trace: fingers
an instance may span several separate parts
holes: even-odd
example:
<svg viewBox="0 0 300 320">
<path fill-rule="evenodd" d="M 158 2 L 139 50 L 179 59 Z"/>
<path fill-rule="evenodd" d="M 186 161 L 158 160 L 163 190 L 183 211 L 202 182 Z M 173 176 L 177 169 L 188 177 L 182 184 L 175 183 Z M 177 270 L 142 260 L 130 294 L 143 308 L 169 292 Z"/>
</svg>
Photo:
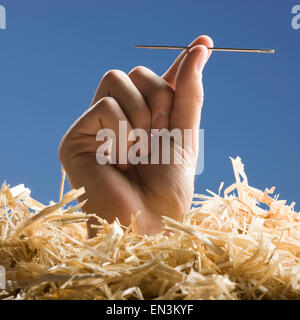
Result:
<svg viewBox="0 0 300 320">
<path fill-rule="evenodd" d="M 207 60 L 208 52 L 207 48 L 202 45 L 198 45 L 189 50 L 189 51 L 182 60 L 179 66 L 175 80 L 175 89 L 173 105 L 170 121 L 170 128 L 188 129 L 192 129 L 194 133 L 199 131 L 201 111 L 203 100 L 202 71 Z"/>
<path fill-rule="evenodd" d="M 140 128 L 146 130 L 151 129 L 151 113 L 143 97 L 139 91 L 135 86 L 130 79 L 124 72 L 117 70 L 111 70 L 105 74 L 100 83 L 93 101 L 93 104 L 105 97 L 109 96 L 114 98 L 118 103 L 133 126 L 135 128 Z"/>
<path fill-rule="evenodd" d="M 112 152 L 115 150 L 115 159 L 113 154 L 110 155 L 113 162 L 120 169 L 125 170 L 129 167 L 128 156 L 128 149 L 132 146 L 133 142 L 128 140 L 129 132 L 133 129 L 131 124 L 124 113 L 120 106 L 116 100 L 112 98 L 105 97 L 100 100 L 97 104 L 99 109 L 99 119 L 104 129 L 112 130 L 115 138 L 115 149 L 113 147 Z M 98 133 L 96 139 L 98 141 L 105 141 L 103 136 Z M 98 146 L 97 152 L 98 154 L 100 150 Z"/>
<path fill-rule="evenodd" d="M 133 143 L 127 140 L 130 131 L 132 130 L 132 126 L 116 100 L 110 97 L 104 97 L 92 107 L 85 112 L 74 124 L 63 139 L 59 152 L 60 158 L 63 164 L 68 164 L 69 160 L 73 160 L 82 155 L 90 154 L 95 157 L 95 163 L 96 161 L 96 153 L 99 147 L 105 143 L 106 141 L 103 136 L 99 135 L 101 129 L 105 129 L 112 130 L 115 136 L 115 147 L 111 149 L 113 154 L 105 153 L 106 156 L 110 155 L 120 169 L 126 169 L 128 166 L 127 154 L 129 149 Z M 122 135 L 122 139 L 118 138 Z M 104 130 L 103 133 L 108 131 Z"/>
<path fill-rule="evenodd" d="M 158 129 L 169 128 L 169 116 L 171 111 L 173 98 L 173 90 L 164 79 L 157 75 L 146 67 L 138 66 L 133 69 L 128 75 L 137 89 L 138 89 L 143 96 L 145 100 L 151 111 L 151 128 Z"/>
<path fill-rule="evenodd" d="M 177 58 L 170 68 L 168 70 L 162 77 L 167 81 L 172 88 L 174 88 L 176 74 L 179 66 L 181 62 L 186 55 L 188 50 L 184 50 Z M 202 35 L 193 41 L 189 46 L 193 47 L 197 45 L 203 45 L 207 47 L 207 48 L 212 47 L 214 46 L 213 41 L 211 38 L 205 35 Z M 211 51 L 209 51 L 207 58 L 208 60 L 211 54 Z"/>
</svg>

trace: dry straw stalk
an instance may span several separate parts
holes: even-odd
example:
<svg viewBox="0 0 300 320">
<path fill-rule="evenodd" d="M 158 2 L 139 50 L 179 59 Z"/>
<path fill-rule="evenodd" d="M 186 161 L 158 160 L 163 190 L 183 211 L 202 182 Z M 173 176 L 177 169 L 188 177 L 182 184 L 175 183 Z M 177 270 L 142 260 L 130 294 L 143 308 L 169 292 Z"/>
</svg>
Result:
<svg viewBox="0 0 300 320">
<path fill-rule="evenodd" d="M 0 193 L 0 264 L 6 268 L 7 286 L 6 290 L 0 292 L 0 299 L 215 299 L 297 299 L 300 295 L 300 216 L 294 209 L 295 203 L 288 205 L 276 196 L 272 198 L 273 188 L 262 191 L 249 186 L 242 162 L 238 157 L 232 161 L 236 182 L 222 193 L 223 183 L 221 185 L 218 194 L 208 191 L 208 195 L 195 195 L 194 208 L 184 214 L 182 223 L 166 217 L 162 217 L 169 235 L 164 231 L 154 236 L 143 236 L 136 233 L 134 218 L 129 228 L 122 227 L 117 219 L 111 225 L 100 218 L 96 238 L 87 239 L 86 222 L 90 215 L 80 212 L 83 202 L 74 207 L 66 207 L 67 203 L 84 193 L 83 189 L 71 191 L 63 196 L 61 191 L 60 202 L 45 206 L 30 197 L 30 190 L 21 185 L 11 188 L 3 183 Z M 268 209 L 262 209 L 261 204 L 265 204 Z"/>
</svg>

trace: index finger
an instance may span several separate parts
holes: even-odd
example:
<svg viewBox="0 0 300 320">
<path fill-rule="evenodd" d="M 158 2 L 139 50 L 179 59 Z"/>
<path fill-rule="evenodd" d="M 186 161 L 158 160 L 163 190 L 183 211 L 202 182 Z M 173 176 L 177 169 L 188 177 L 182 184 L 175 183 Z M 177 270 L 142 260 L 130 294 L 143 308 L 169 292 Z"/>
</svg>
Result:
<svg viewBox="0 0 300 320">
<path fill-rule="evenodd" d="M 170 86 L 174 88 L 175 82 L 175 77 L 179 66 L 184 57 L 186 56 L 187 50 L 184 50 L 176 59 L 169 69 L 166 72 L 162 77 L 162 78 L 168 82 Z M 205 35 L 202 35 L 195 39 L 195 40 L 188 46 L 193 47 L 197 45 L 203 45 L 207 47 L 207 48 L 212 47 L 214 46 L 213 41 L 211 38 Z M 208 53 L 208 58 L 206 59 L 209 59 L 211 52 L 210 50 Z"/>
</svg>

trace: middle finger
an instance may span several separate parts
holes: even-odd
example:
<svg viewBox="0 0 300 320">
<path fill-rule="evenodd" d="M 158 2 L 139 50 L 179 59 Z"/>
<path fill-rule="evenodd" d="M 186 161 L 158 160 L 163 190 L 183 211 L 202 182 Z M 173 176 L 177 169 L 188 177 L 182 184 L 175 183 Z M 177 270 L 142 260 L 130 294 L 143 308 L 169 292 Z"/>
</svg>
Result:
<svg viewBox="0 0 300 320">
<path fill-rule="evenodd" d="M 128 76 L 128 75 L 121 71 L 117 70 L 111 70 L 105 74 L 101 81 L 96 93 L 93 101 L 93 105 L 98 101 L 104 97 L 109 96 L 114 98 L 118 102 L 122 109 L 134 128 L 137 128 L 147 130 L 151 129 L 151 112 L 144 99 L 142 95 L 136 87 Z"/>
</svg>

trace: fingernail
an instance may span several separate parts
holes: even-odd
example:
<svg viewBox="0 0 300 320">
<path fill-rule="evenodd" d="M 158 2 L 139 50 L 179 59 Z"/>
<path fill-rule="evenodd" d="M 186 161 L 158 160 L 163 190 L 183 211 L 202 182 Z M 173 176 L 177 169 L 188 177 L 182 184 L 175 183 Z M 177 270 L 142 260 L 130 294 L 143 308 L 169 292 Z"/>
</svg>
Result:
<svg viewBox="0 0 300 320">
<path fill-rule="evenodd" d="M 153 128 L 158 129 L 168 128 L 169 126 L 169 116 L 168 112 L 164 111 L 157 113 L 153 116 L 153 119 L 152 124 Z"/>
</svg>

